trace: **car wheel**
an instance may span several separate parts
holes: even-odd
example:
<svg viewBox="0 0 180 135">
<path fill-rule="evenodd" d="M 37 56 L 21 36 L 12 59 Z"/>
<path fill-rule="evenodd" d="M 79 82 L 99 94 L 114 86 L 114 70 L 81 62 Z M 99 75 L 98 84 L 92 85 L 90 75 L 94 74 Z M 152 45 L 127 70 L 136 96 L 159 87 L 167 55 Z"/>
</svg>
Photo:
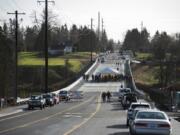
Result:
<svg viewBox="0 0 180 135">
<path fill-rule="evenodd" d="M 129 126 L 129 120 L 127 118 L 126 125 L 127 126 Z"/>
<path fill-rule="evenodd" d="M 133 133 L 131 129 L 130 130 L 130 135 L 136 135 L 136 133 Z"/>
<path fill-rule="evenodd" d="M 28 106 L 28 110 L 31 110 L 31 106 Z"/>
<path fill-rule="evenodd" d="M 41 111 L 43 109 L 43 105 L 41 105 L 40 107 Z"/>
</svg>

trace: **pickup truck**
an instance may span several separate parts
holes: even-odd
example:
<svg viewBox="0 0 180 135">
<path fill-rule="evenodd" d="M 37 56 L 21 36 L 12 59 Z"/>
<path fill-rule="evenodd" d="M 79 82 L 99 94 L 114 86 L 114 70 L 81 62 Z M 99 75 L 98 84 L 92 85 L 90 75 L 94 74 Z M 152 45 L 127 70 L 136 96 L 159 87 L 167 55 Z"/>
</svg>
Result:
<svg viewBox="0 0 180 135">
<path fill-rule="evenodd" d="M 48 106 L 52 106 L 56 103 L 54 103 L 54 98 L 52 93 L 45 93 L 47 94 L 43 94 L 43 98 L 45 99 L 45 105 Z"/>
<path fill-rule="evenodd" d="M 127 93 L 131 93 L 131 89 L 129 88 L 120 88 L 119 91 L 119 100 L 121 101 L 122 100 L 124 95 Z"/>
</svg>

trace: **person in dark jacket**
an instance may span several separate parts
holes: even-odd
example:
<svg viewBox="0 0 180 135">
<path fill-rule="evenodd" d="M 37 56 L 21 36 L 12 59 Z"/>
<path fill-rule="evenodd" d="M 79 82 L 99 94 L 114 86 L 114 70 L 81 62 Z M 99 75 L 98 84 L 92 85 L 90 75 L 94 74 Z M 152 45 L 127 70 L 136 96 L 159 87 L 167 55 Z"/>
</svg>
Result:
<svg viewBox="0 0 180 135">
<path fill-rule="evenodd" d="M 110 102 L 111 94 L 109 91 L 106 93 L 107 97 L 107 101 Z"/>
<path fill-rule="evenodd" d="M 101 96 L 104 103 L 106 100 L 106 93 L 104 91 Z"/>
</svg>

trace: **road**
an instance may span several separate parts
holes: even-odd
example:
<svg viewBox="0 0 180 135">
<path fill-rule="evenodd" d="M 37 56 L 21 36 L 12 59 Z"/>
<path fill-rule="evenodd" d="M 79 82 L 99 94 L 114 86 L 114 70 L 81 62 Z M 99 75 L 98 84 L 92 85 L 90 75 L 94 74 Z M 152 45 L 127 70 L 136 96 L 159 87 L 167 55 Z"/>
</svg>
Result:
<svg viewBox="0 0 180 135">
<path fill-rule="evenodd" d="M 25 107 L 23 112 L 0 118 L 0 135 L 129 135 L 129 129 L 125 126 L 126 120 L 126 111 L 122 109 L 121 105 L 118 101 L 117 97 L 114 95 L 111 100 L 111 102 L 107 102 L 103 103 L 100 96 L 102 91 L 106 91 L 108 90 L 112 92 L 112 93 L 116 93 L 118 89 L 122 84 L 125 85 L 125 82 L 118 82 L 98 83 L 86 82 L 78 89 L 84 92 L 84 98 L 81 100 L 77 100 L 65 102 L 62 102 L 58 105 L 41 110 L 37 109 L 33 111 L 29 111 Z M 107 58 L 107 62 L 99 65 L 97 69 L 106 66 L 112 66 L 116 67 L 115 63 L 120 60 L 112 61 L 114 56 L 112 55 Z M 173 135 L 179 135 L 180 131 L 180 123 L 172 119 L 173 129 Z M 119 61 L 121 62 L 120 66 L 121 72 L 124 72 L 124 66 L 123 61 Z"/>
</svg>

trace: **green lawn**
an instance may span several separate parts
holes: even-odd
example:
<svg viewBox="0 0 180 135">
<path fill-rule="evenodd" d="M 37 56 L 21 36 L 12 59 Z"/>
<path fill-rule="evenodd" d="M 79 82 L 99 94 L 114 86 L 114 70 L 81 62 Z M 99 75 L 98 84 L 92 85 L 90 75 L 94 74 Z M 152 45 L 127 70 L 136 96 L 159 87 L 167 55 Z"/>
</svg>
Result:
<svg viewBox="0 0 180 135">
<path fill-rule="evenodd" d="M 134 57 L 138 60 L 147 60 L 152 59 L 152 54 L 150 53 L 138 53 L 140 52 L 136 53 L 136 57 Z"/>
<path fill-rule="evenodd" d="M 51 57 L 49 59 L 49 66 L 64 66 L 65 64 L 65 59 L 69 59 L 70 69 L 75 72 L 76 72 L 80 71 L 83 66 L 84 61 L 88 62 L 90 57 L 90 53 L 88 52 L 78 52 L 76 53 L 72 53 L 64 55 L 65 56 Z M 44 59 L 45 58 L 40 57 L 39 53 L 35 52 L 20 52 L 18 57 L 18 65 L 21 66 L 43 66 L 45 64 Z"/>
<path fill-rule="evenodd" d="M 140 65 L 141 66 L 136 65 L 139 67 L 133 68 L 133 75 L 136 82 L 143 84 L 149 85 L 151 86 L 158 83 L 158 81 L 155 77 L 155 73 L 157 72 L 157 67 L 152 67 L 151 65 L 151 67 L 147 65 L 144 66 Z"/>
</svg>

